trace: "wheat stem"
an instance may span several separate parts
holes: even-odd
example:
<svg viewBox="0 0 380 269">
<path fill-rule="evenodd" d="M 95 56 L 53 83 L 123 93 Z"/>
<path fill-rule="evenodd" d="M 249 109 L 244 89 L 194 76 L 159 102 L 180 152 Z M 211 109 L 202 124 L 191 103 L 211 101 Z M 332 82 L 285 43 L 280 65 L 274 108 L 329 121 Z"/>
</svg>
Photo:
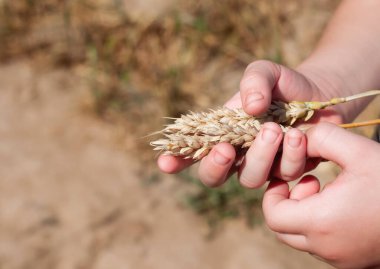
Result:
<svg viewBox="0 0 380 269">
<path fill-rule="evenodd" d="M 368 91 L 354 95 L 344 98 L 346 102 L 361 98 L 366 97 L 378 95 L 380 94 L 380 90 L 370 90 L 372 91 Z"/>
<path fill-rule="evenodd" d="M 367 126 L 376 125 L 380 124 L 380 119 L 377 119 L 368 121 L 354 123 L 340 124 L 339 126 L 343 128 L 354 128 Z"/>
</svg>

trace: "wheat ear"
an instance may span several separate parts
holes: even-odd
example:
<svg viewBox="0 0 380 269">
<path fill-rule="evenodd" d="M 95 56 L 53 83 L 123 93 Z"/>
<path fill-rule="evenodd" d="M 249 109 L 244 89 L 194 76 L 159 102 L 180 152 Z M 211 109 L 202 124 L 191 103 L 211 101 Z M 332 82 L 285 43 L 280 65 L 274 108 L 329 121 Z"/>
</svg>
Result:
<svg viewBox="0 0 380 269">
<path fill-rule="evenodd" d="M 254 117 L 247 114 L 241 108 L 237 109 L 230 109 L 225 107 L 205 112 L 196 113 L 192 112 L 175 119 L 173 123 L 168 125 L 162 130 L 153 134 L 161 134 L 165 137 L 150 143 L 155 149 L 168 155 L 181 156 L 186 159 L 191 158 L 195 160 L 199 160 L 208 154 L 212 147 L 221 142 L 225 142 L 229 143 L 237 148 L 246 148 L 250 146 L 265 122 L 277 122 L 285 133 L 295 123 L 299 121 L 307 121 L 313 116 L 315 111 L 331 106 L 361 98 L 380 94 L 380 90 L 374 90 L 351 96 L 342 98 L 334 98 L 326 102 L 306 102 L 294 101 L 287 103 L 280 101 L 273 101 L 267 112 L 259 116 Z"/>
</svg>

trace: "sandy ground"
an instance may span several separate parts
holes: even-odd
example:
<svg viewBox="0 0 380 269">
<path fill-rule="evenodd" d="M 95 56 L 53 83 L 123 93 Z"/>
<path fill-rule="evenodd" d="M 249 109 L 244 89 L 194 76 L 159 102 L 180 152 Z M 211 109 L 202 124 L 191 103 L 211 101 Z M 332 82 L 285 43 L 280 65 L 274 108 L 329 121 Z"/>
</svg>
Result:
<svg viewBox="0 0 380 269">
<path fill-rule="evenodd" d="M 138 172 L 139 164 L 120 147 L 116 138 L 119 134 L 114 126 L 101 121 L 83 112 L 83 101 L 86 91 L 85 82 L 68 71 L 50 71 L 46 73 L 37 72 L 25 61 L 0 67 L 0 267 L 8 269 L 35 268 L 114 268 L 181 268 L 185 269 L 196 268 L 271 268 L 330 268 L 305 253 L 300 253 L 278 243 L 270 232 L 263 227 L 248 229 L 242 221 L 230 221 L 214 240 L 205 240 L 207 228 L 204 220 L 187 209 L 181 208 L 177 198 L 182 186 L 172 177 L 168 177 L 160 183 L 145 187 Z"/>
</svg>

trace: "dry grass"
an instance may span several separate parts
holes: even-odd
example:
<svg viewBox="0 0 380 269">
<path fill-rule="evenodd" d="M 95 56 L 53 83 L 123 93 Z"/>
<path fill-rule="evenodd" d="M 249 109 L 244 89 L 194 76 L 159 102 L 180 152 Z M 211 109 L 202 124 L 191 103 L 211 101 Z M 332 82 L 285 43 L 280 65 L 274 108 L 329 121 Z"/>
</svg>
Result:
<svg viewBox="0 0 380 269">
<path fill-rule="evenodd" d="M 161 123 L 156 119 L 167 115 L 175 117 L 191 109 L 196 110 L 221 104 L 237 89 L 239 77 L 248 63 L 254 60 L 263 58 L 282 62 L 295 57 L 294 53 L 289 57 L 289 40 L 297 40 L 299 33 L 295 23 L 297 19 L 312 15 L 303 12 L 309 10 L 319 10 L 321 14 L 328 14 L 338 1 L 312 1 L 306 4 L 300 0 L 279 1 L 247 0 L 217 2 L 208 0 L 200 1 L 167 0 L 160 3 L 147 1 L 149 6 L 141 16 L 131 4 L 139 1 L 68 0 L 64 1 L 54 0 L 39 1 L 35 0 L 2 0 L 0 5 L 0 58 L 2 62 L 23 56 L 33 57 L 39 70 L 55 66 L 75 68 L 88 82 L 92 93 L 90 105 L 97 114 L 108 120 L 120 118 L 127 127 L 129 134 L 138 137 L 158 128 Z M 314 40 L 324 23 L 320 23 L 318 29 L 313 30 Z M 306 54 L 310 47 L 303 46 L 300 51 Z M 151 16 L 147 10 L 160 10 Z"/>
<path fill-rule="evenodd" d="M 295 0 L 280 1 L 252 0 L 201 1 L 169 0 L 152 1 L 88 0 L 0 0 L 0 62 L 5 63 L 20 58 L 28 57 L 32 59 L 38 72 L 54 68 L 66 68 L 87 80 L 91 99 L 85 102 L 90 111 L 102 118 L 122 126 L 129 145 L 136 150 L 135 156 L 145 159 L 144 165 L 155 160 L 147 141 L 135 139 L 160 128 L 165 122 L 163 116 L 177 117 L 191 109 L 197 111 L 210 107 L 219 106 L 237 90 L 240 78 L 247 64 L 257 59 L 268 59 L 293 66 L 308 54 L 338 0 L 313 0 L 309 1 Z M 251 205 L 244 199 L 246 190 L 236 187 L 234 192 L 200 189 L 192 201 L 194 208 L 202 207 L 202 212 L 211 211 L 223 215 L 226 208 L 243 205 Z M 148 6 L 138 13 L 132 3 Z M 203 201 L 211 197 L 218 197 L 211 201 Z"/>
</svg>

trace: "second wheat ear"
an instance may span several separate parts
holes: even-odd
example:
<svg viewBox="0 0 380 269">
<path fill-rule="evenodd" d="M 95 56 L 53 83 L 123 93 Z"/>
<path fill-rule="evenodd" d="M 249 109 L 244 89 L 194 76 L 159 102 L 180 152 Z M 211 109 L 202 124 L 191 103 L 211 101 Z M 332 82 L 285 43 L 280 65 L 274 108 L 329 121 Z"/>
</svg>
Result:
<svg viewBox="0 0 380 269">
<path fill-rule="evenodd" d="M 380 90 L 372 90 L 355 95 L 341 98 L 334 98 L 329 101 L 324 102 L 308 101 L 304 102 L 298 101 L 294 101 L 287 103 L 280 101 L 273 101 L 267 112 L 259 116 L 254 117 L 247 114 L 241 108 L 237 109 L 222 108 L 198 113 L 191 112 L 178 118 L 173 118 L 174 122 L 168 125 L 161 131 L 154 133 L 163 135 L 163 138 L 150 143 L 155 149 L 167 155 L 180 156 L 186 159 L 190 159 L 199 160 L 206 156 L 214 145 L 223 142 L 229 143 L 237 148 L 246 148 L 250 146 L 259 132 L 262 125 L 266 122 L 277 122 L 285 133 L 291 126 L 300 121 L 307 121 L 312 118 L 316 110 L 324 109 L 328 107 L 361 98 L 380 94 Z M 346 128 L 351 127 L 346 125 Z"/>
</svg>

